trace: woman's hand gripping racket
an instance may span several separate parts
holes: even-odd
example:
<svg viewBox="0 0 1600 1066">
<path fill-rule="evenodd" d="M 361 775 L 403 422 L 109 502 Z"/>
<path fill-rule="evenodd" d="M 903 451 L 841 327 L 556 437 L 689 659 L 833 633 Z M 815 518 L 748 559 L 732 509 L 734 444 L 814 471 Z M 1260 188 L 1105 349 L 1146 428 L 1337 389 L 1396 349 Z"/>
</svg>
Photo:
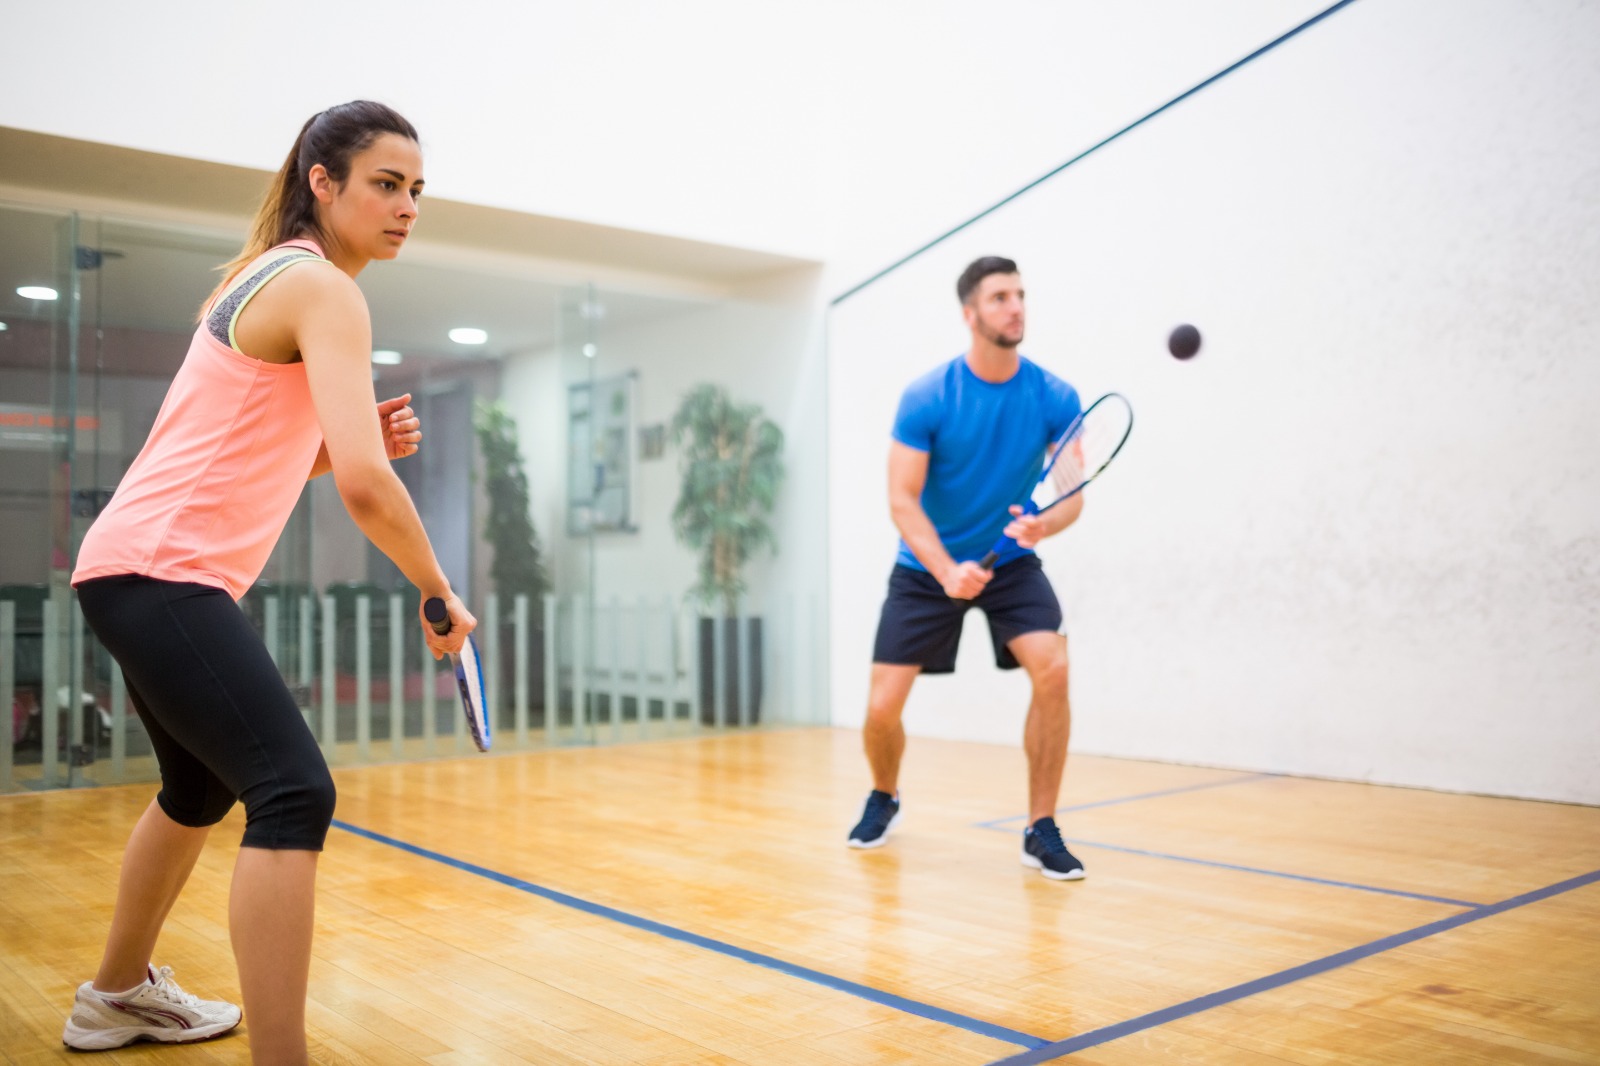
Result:
<svg viewBox="0 0 1600 1066">
<path fill-rule="evenodd" d="M 481 663 L 473 636 L 468 634 L 459 651 L 450 655 L 464 716 L 474 743 L 479 751 L 488 751 L 492 740 Z M 435 632 L 441 635 L 449 633 L 452 625 L 446 603 L 442 598 L 434 597 L 423 602 L 423 615 Z"/>
<path fill-rule="evenodd" d="M 1041 514 L 1075 495 L 1103 472 L 1120 450 L 1131 432 L 1134 417 L 1129 403 L 1121 394 L 1109 393 L 1096 400 L 1048 450 L 1042 471 L 1029 496 L 1022 504 L 1018 517 Z M 1017 543 L 1013 538 L 1004 535 L 978 565 L 986 570 L 991 569 L 1001 554 Z"/>
</svg>

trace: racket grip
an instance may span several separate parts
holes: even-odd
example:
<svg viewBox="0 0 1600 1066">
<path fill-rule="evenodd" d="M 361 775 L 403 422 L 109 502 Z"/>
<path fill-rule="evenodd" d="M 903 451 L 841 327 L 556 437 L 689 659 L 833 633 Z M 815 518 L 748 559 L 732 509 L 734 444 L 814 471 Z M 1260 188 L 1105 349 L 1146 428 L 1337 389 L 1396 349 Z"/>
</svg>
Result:
<svg viewBox="0 0 1600 1066">
<path fill-rule="evenodd" d="M 438 597 L 431 597 L 423 603 L 423 615 L 435 632 L 440 635 L 448 634 L 452 627 L 445 601 Z"/>
<path fill-rule="evenodd" d="M 977 564 L 984 570 L 991 570 L 998 557 L 997 553 L 991 549 Z"/>
</svg>

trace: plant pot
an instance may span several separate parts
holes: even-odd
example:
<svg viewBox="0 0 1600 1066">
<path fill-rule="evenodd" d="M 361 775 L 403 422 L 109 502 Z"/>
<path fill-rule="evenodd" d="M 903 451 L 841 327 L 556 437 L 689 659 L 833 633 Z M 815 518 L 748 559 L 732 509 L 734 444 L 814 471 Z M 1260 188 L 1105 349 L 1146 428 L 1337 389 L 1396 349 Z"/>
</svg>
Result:
<svg viewBox="0 0 1600 1066">
<path fill-rule="evenodd" d="M 698 628 L 699 719 L 704 726 L 718 725 L 719 682 L 725 709 L 722 724 L 732 726 L 759 723 L 763 684 L 762 621 L 760 617 L 701 617 Z M 749 657 L 745 686 L 741 686 L 741 657 L 747 650 Z M 721 638 L 719 670 L 717 631 L 719 625 Z M 749 704 L 747 714 L 744 707 L 747 694 Z"/>
</svg>

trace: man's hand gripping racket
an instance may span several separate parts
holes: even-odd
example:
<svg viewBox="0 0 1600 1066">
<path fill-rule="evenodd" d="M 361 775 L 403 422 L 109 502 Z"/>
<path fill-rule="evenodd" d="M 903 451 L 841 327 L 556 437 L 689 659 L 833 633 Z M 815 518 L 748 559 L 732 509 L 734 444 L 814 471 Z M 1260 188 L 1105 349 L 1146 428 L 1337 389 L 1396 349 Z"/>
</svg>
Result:
<svg viewBox="0 0 1600 1066">
<path fill-rule="evenodd" d="M 1077 494 L 1103 472 L 1120 450 L 1131 432 L 1133 421 L 1131 406 L 1121 394 L 1107 393 L 1083 412 L 1047 452 L 1043 468 L 1028 497 L 1021 505 L 1012 507 L 1014 519 L 1007 529 L 1016 529 L 1020 520 L 1029 516 L 1040 515 Z M 986 570 L 991 569 L 1000 556 L 1018 543 L 1012 536 L 1003 536 L 977 565 Z"/>
<path fill-rule="evenodd" d="M 457 651 L 449 653 L 454 672 L 463 713 L 474 743 L 479 751 L 488 751 L 492 741 L 481 663 L 475 642 L 469 631 Z M 443 636 L 450 633 L 453 625 L 446 602 L 442 598 L 434 597 L 425 601 L 422 608 L 424 617 L 435 633 Z"/>
</svg>

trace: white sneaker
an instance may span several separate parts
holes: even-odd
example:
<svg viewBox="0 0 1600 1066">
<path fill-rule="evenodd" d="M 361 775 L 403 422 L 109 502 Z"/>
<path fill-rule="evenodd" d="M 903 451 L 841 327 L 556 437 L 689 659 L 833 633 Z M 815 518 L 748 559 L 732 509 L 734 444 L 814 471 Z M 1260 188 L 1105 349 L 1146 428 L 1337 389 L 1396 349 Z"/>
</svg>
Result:
<svg viewBox="0 0 1600 1066">
<path fill-rule="evenodd" d="M 63 1042 L 70 1047 L 82 1050 L 101 1050 L 121 1047 L 140 1040 L 175 1043 L 184 1043 L 209 1039 L 233 1029 L 241 1020 L 240 1007 L 221 1001 L 206 1001 L 183 991 L 172 978 L 172 968 L 164 966 L 157 970 L 150 966 L 148 980 L 124 993 L 97 992 L 89 981 L 77 989 L 74 1006 L 63 1033 Z"/>
</svg>

